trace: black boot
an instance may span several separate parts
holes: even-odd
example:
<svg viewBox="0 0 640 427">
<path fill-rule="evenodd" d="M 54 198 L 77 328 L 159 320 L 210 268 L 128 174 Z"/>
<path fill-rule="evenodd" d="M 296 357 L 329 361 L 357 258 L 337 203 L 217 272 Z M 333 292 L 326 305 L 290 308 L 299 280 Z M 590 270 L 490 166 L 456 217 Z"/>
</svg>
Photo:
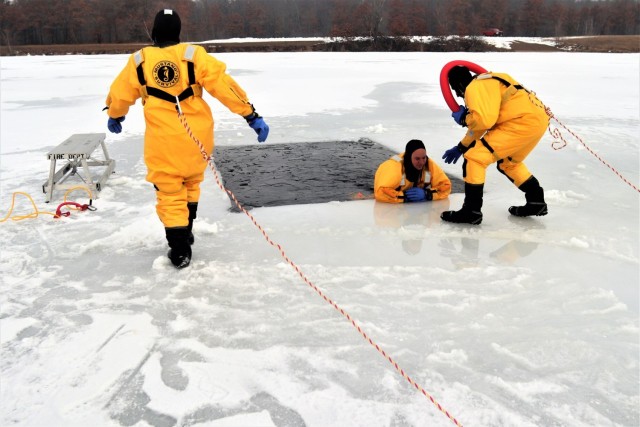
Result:
<svg viewBox="0 0 640 427">
<path fill-rule="evenodd" d="M 168 253 L 168 256 L 174 266 L 179 269 L 187 267 L 190 263 L 192 253 L 189 241 L 189 231 L 187 227 L 174 227 L 170 228 L 165 228 L 166 236 L 170 249 Z"/>
<path fill-rule="evenodd" d="M 462 208 L 458 211 L 446 211 L 441 214 L 441 219 L 448 222 L 459 223 L 466 223 L 475 225 L 479 225 L 482 221 L 482 216 L 481 209 L 483 202 L 483 184 L 471 184 L 465 183 L 465 199 Z"/>
<path fill-rule="evenodd" d="M 189 212 L 189 223 L 187 229 L 188 227 L 189 235 L 189 242 L 192 246 L 193 245 L 195 240 L 194 237 L 192 230 L 193 224 L 193 222 L 196 217 L 197 210 L 198 206 L 198 202 L 189 202 L 187 205 Z"/>
<path fill-rule="evenodd" d="M 518 188 L 525 193 L 526 203 L 524 206 L 510 206 L 509 211 L 512 215 L 521 217 L 534 216 L 545 216 L 548 212 L 547 205 L 544 199 L 544 192 L 536 178 L 533 175 Z"/>
</svg>

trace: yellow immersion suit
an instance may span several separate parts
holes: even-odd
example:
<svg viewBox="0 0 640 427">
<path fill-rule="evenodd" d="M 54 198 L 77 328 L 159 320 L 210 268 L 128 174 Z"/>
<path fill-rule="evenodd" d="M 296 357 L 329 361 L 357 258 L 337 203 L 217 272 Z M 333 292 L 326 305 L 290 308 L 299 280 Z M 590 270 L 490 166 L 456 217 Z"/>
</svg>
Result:
<svg viewBox="0 0 640 427">
<path fill-rule="evenodd" d="M 144 142 L 144 158 L 148 171 L 146 179 L 154 185 L 157 191 L 157 214 L 166 228 L 188 225 L 188 203 L 198 202 L 200 194 L 200 184 L 204 178 L 204 171 L 207 165 L 198 146 L 189 135 L 179 120 L 176 109 L 176 103 L 150 95 L 159 89 L 173 98 L 191 86 L 194 94 L 180 101 L 180 107 L 194 135 L 202 144 L 208 156 L 212 155 L 214 144 L 213 130 L 214 122 L 210 108 L 201 96 L 203 88 L 231 111 L 246 117 L 255 111 L 244 91 L 226 72 L 226 65 L 210 55 L 200 46 L 185 44 L 177 44 L 162 48 L 153 46 L 147 47 L 131 55 L 126 66 L 112 83 L 106 102 L 110 118 L 124 117 L 138 98 L 142 98 L 146 127 Z"/>
<path fill-rule="evenodd" d="M 406 179 L 403 161 L 404 153 L 401 153 L 383 162 L 377 169 L 374 180 L 374 194 L 377 201 L 389 203 L 404 203 L 404 191 L 412 187 L 417 187 L 429 189 L 433 192 L 433 200 L 438 200 L 447 198 L 451 191 L 451 184 L 449 178 L 435 162 L 429 158 L 416 184 Z"/>
<path fill-rule="evenodd" d="M 505 175 L 518 187 L 532 176 L 523 161 L 541 139 L 549 124 L 549 118 L 543 105 L 534 94 L 522 88 L 510 75 L 499 73 L 477 75 L 465 89 L 465 101 L 468 111 L 466 122 L 468 131 L 458 146 L 464 154 L 463 177 L 467 184 L 484 184 L 487 166 L 498 161 L 498 170 Z"/>
</svg>

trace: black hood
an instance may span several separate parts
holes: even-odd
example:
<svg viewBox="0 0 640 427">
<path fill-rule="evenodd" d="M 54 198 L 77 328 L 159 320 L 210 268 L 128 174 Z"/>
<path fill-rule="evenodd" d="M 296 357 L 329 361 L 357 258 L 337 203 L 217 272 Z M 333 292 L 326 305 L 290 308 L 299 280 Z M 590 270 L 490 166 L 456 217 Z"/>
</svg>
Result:
<svg viewBox="0 0 640 427">
<path fill-rule="evenodd" d="M 179 15 L 174 10 L 168 9 L 163 9 L 156 14 L 151 36 L 155 45 L 162 47 L 176 44 L 180 42 L 181 21 Z"/>
<path fill-rule="evenodd" d="M 461 66 L 455 66 L 449 71 L 448 76 L 448 80 L 451 87 L 456 93 L 456 95 L 463 98 L 466 88 L 470 83 L 474 79 L 470 71 L 467 67 Z"/>
</svg>

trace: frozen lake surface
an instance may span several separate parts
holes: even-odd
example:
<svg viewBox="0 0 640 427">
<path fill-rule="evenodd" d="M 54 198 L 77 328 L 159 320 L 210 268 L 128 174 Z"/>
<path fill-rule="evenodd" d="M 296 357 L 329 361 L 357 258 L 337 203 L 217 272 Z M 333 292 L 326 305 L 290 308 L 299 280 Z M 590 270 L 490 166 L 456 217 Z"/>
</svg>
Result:
<svg viewBox="0 0 640 427">
<path fill-rule="evenodd" d="M 70 217 L 55 220 L 50 216 L 0 223 L 0 343 L 0 424 L 8 426 L 321 426 L 449 426 L 453 421 L 400 374 L 319 291 L 338 306 L 409 376 L 463 426 L 635 426 L 639 425 L 639 147 L 639 58 L 638 54 L 519 53 L 240 53 L 219 55 L 271 128 L 269 140 L 259 147 L 245 121 L 211 99 L 216 121 L 216 144 L 220 149 L 256 146 L 271 158 L 283 144 L 370 139 L 396 154 L 412 138 L 424 140 L 428 152 L 451 177 L 461 177 L 460 165 L 444 165 L 439 157 L 462 138 L 463 130 L 453 122 L 440 92 L 438 77 L 443 64 L 455 59 L 470 60 L 490 70 L 508 73 L 537 94 L 582 143 L 565 132 L 569 145 L 554 151 L 549 133 L 525 162 L 545 188 L 549 216 L 523 219 L 510 217 L 507 207 L 525 202 L 522 194 L 492 167 L 488 172 L 481 227 L 442 223 L 440 212 L 461 207 L 463 195 L 455 192 L 448 200 L 424 204 L 384 205 L 371 200 L 329 201 L 323 195 L 307 203 L 255 208 L 250 211 L 262 232 L 242 213 L 229 212 L 229 200 L 209 171 L 203 187 L 192 266 L 179 272 L 169 265 L 163 229 L 155 213 L 155 195 L 142 162 L 143 121 L 140 103 L 129 112 L 121 135 L 108 134 L 107 144 L 117 170 L 95 202 L 96 212 L 72 212 Z M 106 132 L 106 116 L 101 112 L 110 83 L 126 62 L 127 55 L 77 56 L 1 57 L 0 192 L 4 217 L 16 191 L 30 194 L 41 211 L 54 211 L 63 193 L 47 206 L 41 187 L 48 173 L 47 151 L 74 133 Z M 26 197 L 16 197 L 16 213 L 27 213 L 31 207 Z M 264 238 L 275 241 L 311 285 Z M 372 177 L 378 165 L 353 162 Z M 310 174 L 330 180 L 323 170 L 308 166 Z M 68 198 L 87 203 L 81 190 Z M 245 163 L 243 173 L 253 180 L 253 170 Z"/>
</svg>

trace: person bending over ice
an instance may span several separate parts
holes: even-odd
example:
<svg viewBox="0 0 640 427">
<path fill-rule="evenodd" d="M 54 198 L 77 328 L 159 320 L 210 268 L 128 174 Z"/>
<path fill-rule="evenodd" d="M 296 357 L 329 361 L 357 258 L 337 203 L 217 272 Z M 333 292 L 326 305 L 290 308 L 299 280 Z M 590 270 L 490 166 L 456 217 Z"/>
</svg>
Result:
<svg viewBox="0 0 640 427">
<path fill-rule="evenodd" d="M 460 106 L 460 110 L 451 114 L 456 123 L 469 129 L 460 143 L 446 151 L 442 157 L 447 164 L 456 163 L 460 156 L 464 154 L 463 173 L 465 185 L 465 198 L 462 208 L 457 211 L 446 211 L 441 214 L 442 220 L 455 223 L 481 224 L 482 220 L 483 189 L 486 175 L 486 168 L 491 164 L 497 162 L 497 168 L 503 174 L 518 188 L 525 193 L 526 204 L 522 206 L 511 206 L 508 211 L 513 215 L 523 217 L 535 215 L 540 216 L 548 213 L 543 190 L 538 181 L 522 162 L 536 146 L 548 127 L 549 119 L 544 106 L 533 93 L 524 88 L 509 75 L 501 73 L 488 73 L 472 76 L 468 68 L 463 66 L 455 66 L 448 73 L 449 84 L 458 97 L 464 98 L 466 106 Z"/>
</svg>

